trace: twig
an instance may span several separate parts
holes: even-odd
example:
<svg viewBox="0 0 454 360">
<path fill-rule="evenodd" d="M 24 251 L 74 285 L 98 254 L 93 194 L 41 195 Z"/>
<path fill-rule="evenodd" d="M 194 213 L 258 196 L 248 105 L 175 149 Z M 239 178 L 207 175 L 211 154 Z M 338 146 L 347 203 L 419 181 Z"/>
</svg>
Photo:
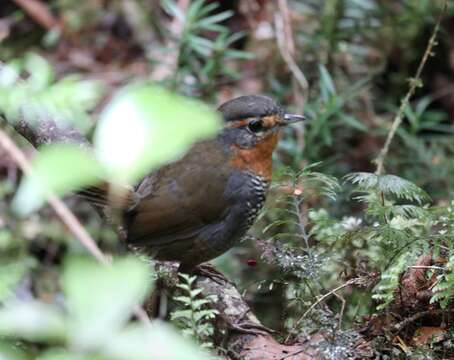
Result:
<svg viewBox="0 0 454 360">
<path fill-rule="evenodd" d="M 61 27 L 61 23 L 56 19 L 48 8 L 45 4 L 38 0 L 12 0 L 18 6 L 22 8 L 27 15 L 31 18 L 38 24 L 44 28 L 49 31 L 50 30 Z"/>
<path fill-rule="evenodd" d="M 406 95 L 402 101 L 398 111 L 394 118 L 392 125 L 384 145 L 376 159 L 374 161 L 377 167 L 376 170 L 376 174 L 382 174 L 384 171 L 384 165 L 385 159 L 389 151 L 389 148 L 397 130 L 403 119 L 405 110 L 409 104 L 410 99 L 414 95 L 416 88 L 421 86 L 421 75 L 428 58 L 433 55 L 432 51 L 436 44 L 436 38 L 440 25 L 443 16 L 446 12 L 447 8 L 447 0 L 445 0 L 443 8 L 439 15 L 431 36 L 429 40 L 425 51 L 414 77 L 410 79 L 410 87 Z"/>
<path fill-rule="evenodd" d="M 104 265 L 110 265 L 110 260 L 104 255 L 88 232 L 85 229 L 76 217 L 61 199 L 49 191 L 47 191 L 46 199 L 62 222 L 96 260 Z M 6 152 L 17 164 L 26 175 L 29 175 L 33 173 L 32 166 L 22 151 L 11 139 L 6 132 L 0 129 L 0 145 Z M 149 324 L 150 321 L 144 310 L 137 305 L 133 310 L 135 315 L 144 323 Z"/>
<path fill-rule="evenodd" d="M 443 267 L 437 266 L 429 266 L 417 265 L 413 265 L 415 266 L 410 266 L 407 268 L 418 269 L 426 269 L 443 270 L 447 270 Z"/>
<path fill-rule="evenodd" d="M 274 20 L 275 24 L 277 44 L 281 55 L 294 77 L 300 88 L 301 93 L 295 92 L 295 98 L 299 107 L 298 111 L 302 112 L 304 107 L 304 100 L 307 96 L 308 88 L 308 83 L 304 74 L 297 64 L 294 58 L 295 56 L 295 48 L 291 23 L 290 13 L 287 2 L 286 0 L 278 0 L 279 13 L 276 14 Z"/>
<path fill-rule="evenodd" d="M 109 262 L 91 237 L 74 215 L 60 199 L 56 196 L 54 194 L 48 193 L 47 200 L 62 221 L 87 250 L 94 257 L 100 262 L 107 265 Z M 24 154 L 15 144 L 7 134 L 0 128 L 0 144 L 17 164 L 25 174 L 30 175 L 33 171 L 31 165 Z"/>
<path fill-rule="evenodd" d="M 355 278 L 350 280 L 343 284 L 330 291 L 324 295 L 322 296 L 307 309 L 299 319 L 298 319 L 293 327 L 295 329 L 306 316 L 319 304 L 323 301 L 330 296 L 334 294 L 338 291 L 346 287 L 353 285 L 357 283 L 359 279 Z M 291 334 L 292 333 L 290 333 L 285 340 L 285 344 L 289 341 Z"/>
<path fill-rule="evenodd" d="M 335 292 L 333 295 L 338 298 L 342 305 L 341 304 L 341 308 L 338 314 L 339 318 L 338 323 L 338 329 L 341 330 L 342 330 L 342 323 L 345 310 L 345 309 L 347 302 L 343 296 Z"/>
<path fill-rule="evenodd" d="M 392 330 L 399 332 L 400 331 L 410 324 L 418 320 L 423 317 L 428 316 L 442 315 L 443 314 L 447 312 L 454 312 L 454 309 L 434 309 L 436 310 L 432 310 L 422 311 L 415 314 L 394 325 L 393 324 Z"/>
</svg>

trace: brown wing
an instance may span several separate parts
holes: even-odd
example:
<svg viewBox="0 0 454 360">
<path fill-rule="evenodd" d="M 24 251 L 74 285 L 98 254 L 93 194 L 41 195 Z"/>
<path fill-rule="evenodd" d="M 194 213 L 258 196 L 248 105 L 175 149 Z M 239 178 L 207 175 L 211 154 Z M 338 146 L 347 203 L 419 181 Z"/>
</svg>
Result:
<svg viewBox="0 0 454 360">
<path fill-rule="evenodd" d="M 102 180 L 99 184 L 81 189 L 76 192 L 77 196 L 87 201 L 94 206 L 101 208 L 108 207 L 116 209 L 121 209 L 130 208 L 134 206 L 136 202 L 136 197 L 133 188 L 124 186 L 114 188 L 110 188 L 110 184 Z"/>
<path fill-rule="evenodd" d="M 221 219 L 227 208 L 228 204 L 223 195 L 230 174 L 227 167 L 223 166 L 228 159 L 228 155 L 222 151 L 216 142 L 202 142 L 193 147 L 187 155 L 180 160 L 159 170 L 143 180 L 137 189 L 138 194 L 142 195 L 142 199 L 126 216 L 127 220 L 128 242 L 139 245 L 158 246 L 194 237 L 206 226 Z"/>
</svg>

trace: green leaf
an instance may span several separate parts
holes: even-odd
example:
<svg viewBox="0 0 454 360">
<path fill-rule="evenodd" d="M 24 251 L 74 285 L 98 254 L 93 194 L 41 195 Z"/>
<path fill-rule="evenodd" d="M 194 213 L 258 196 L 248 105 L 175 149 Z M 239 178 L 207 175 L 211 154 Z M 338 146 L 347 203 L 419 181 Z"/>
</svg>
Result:
<svg viewBox="0 0 454 360">
<path fill-rule="evenodd" d="M 0 88 L 4 87 L 4 88 L 13 86 L 19 78 L 20 74 L 20 65 L 16 62 L 12 63 L 6 64 L 0 66 Z"/>
<path fill-rule="evenodd" d="M 171 313 L 171 320 L 174 320 L 182 318 L 183 319 L 190 319 L 192 314 L 192 310 L 178 310 Z"/>
<path fill-rule="evenodd" d="M 178 301 L 185 304 L 189 304 L 191 302 L 191 298 L 186 296 L 176 296 L 172 298 L 176 301 Z M 189 291 L 189 289 L 184 289 L 187 290 Z"/>
<path fill-rule="evenodd" d="M 197 27 L 203 28 L 216 23 L 219 23 L 231 17 L 232 17 L 233 13 L 232 11 L 226 11 L 210 16 L 203 19 L 197 22 Z"/>
<path fill-rule="evenodd" d="M 34 53 L 30 53 L 26 56 L 25 63 L 25 67 L 26 71 L 30 74 L 30 78 L 28 80 L 33 88 L 37 90 L 41 90 L 45 88 L 54 80 L 54 75 L 53 70 L 51 66 L 47 60 L 41 56 Z"/>
<path fill-rule="evenodd" d="M 394 175 L 378 175 L 373 173 L 361 172 L 352 173 L 345 176 L 345 180 L 357 186 L 357 191 L 378 191 L 382 192 L 386 195 L 392 195 L 398 198 L 416 202 L 420 204 L 430 200 L 429 195 L 423 190 L 413 183 L 409 181 Z"/>
<path fill-rule="evenodd" d="M 67 349 L 53 349 L 48 351 L 47 351 L 39 356 L 36 360 L 105 360 L 98 356 L 78 354 L 74 353 L 70 353 Z"/>
<path fill-rule="evenodd" d="M 175 17 L 181 22 L 184 23 L 185 21 L 185 16 L 184 14 L 173 0 L 161 0 L 162 5 L 167 12 L 168 12 Z"/>
<path fill-rule="evenodd" d="M 336 90 L 333 79 L 332 78 L 325 66 L 321 65 L 320 64 L 319 68 L 321 83 L 321 90 L 323 97 L 326 101 L 330 97 L 336 95 Z"/>
<path fill-rule="evenodd" d="M 155 321 L 150 330 L 141 326 L 133 326 L 126 329 L 116 335 L 109 344 L 106 345 L 102 352 L 108 359 L 117 360 L 129 359 L 140 360 L 158 359 L 161 360 L 209 360 L 213 360 L 213 356 L 206 353 L 201 350 L 193 343 L 189 339 L 185 339 L 169 326 Z"/>
<path fill-rule="evenodd" d="M 92 184 L 101 178 L 101 172 L 99 164 L 95 159 L 88 151 L 78 146 L 70 144 L 55 144 L 43 148 L 36 156 L 33 161 L 33 166 L 32 173 L 24 178 L 13 201 L 13 209 L 18 213 L 22 215 L 26 215 L 42 206 L 49 191 L 62 195 L 71 190 Z"/>
<path fill-rule="evenodd" d="M 133 306 L 141 303 L 150 287 L 152 281 L 147 265 L 135 258 L 131 257 L 117 260 L 110 266 L 104 266 L 84 258 L 70 259 L 66 265 L 63 280 L 63 287 L 67 296 L 69 314 L 71 319 L 70 326 L 71 343 L 78 348 L 93 349 L 107 342 L 123 325 L 131 315 Z"/>
<path fill-rule="evenodd" d="M 190 293 L 191 298 L 194 298 L 202 292 L 202 289 L 201 288 L 198 288 L 191 290 Z"/>
<path fill-rule="evenodd" d="M 0 264 L 0 302 L 4 301 L 9 297 L 13 295 L 14 288 L 26 273 L 29 268 L 31 267 L 32 263 L 31 259 L 14 259 L 10 261 L 5 261 L 3 258 Z"/>
<path fill-rule="evenodd" d="M 128 87 L 120 92 L 107 107 L 103 113 L 95 134 L 94 140 L 97 154 L 100 160 L 106 167 L 111 175 L 123 182 L 133 181 L 159 166 L 176 159 L 184 153 L 194 142 L 210 136 L 214 136 L 220 128 L 221 122 L 220 116 L 214 111 L 200 102 L 171 93 L 159 87 L 151 85 L 138 85 Z"/>
<path fill-rule="evenodd" d="M 63 341 L 66 334 L 66 325 L 62 314 L 55 308 L 42 302 L 36 301 L 24 301 L 22 302 L 16 302 L 8 304 L 0 310 L 0 335 L 8 337 L 17 337 L 32 341 Z"/>
<path fill-rule="evenodd" d="M 21 347 L 16 344 L 11 342 L 4 341 L 0 341 L 0 359 L 3 360 L 27 360 L 31 359 L 19 348 Z"/>
<path fill-rule="evenodd" d="M 354 116 L 346 114 L 342 112 L 340 112 L 339 115 L 340 119 L 348 125 L 360 131 L 366 132 L 369 129 L 363 123 L 357 120 Z"/>
<path fill-rule="evenodd" d="M 98 102 L 103 90 L 99 82 L 88 80 L 81 80 L 76 76 L 72 75 L 55 81 L 54 72 L 50 64 L 41 56 L 31 53 L 24 58 L 14 60 L 4 65 L 0 63 L 0 110 L 5 116 L 8 122 L 13 124 L 19 119 L 23 119 L 31 126 L 36 126 L 41 119 L 50 118 L 59 126 L 71 124 L 81 131 L 85 133 L 93 124 L 88 113 Z"/>
</svg>

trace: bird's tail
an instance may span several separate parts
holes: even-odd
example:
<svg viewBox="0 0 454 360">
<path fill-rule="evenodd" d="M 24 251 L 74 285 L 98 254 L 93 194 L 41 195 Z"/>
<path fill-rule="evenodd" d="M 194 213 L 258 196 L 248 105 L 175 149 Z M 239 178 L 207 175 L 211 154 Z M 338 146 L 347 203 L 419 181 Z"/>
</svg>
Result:
<svg viewBox="0 0 454 360">
<path fill-rule="evenodd" d="M 76 192 L 77 196 L 85 200 L 94 206 L 102 208 L 107 207 L 114 209 L 130 209 L 135 203 L 134 191 L 132 187 L 114 185 L 104 182 L 98 185 L 87 187 Z"/>
</svg>

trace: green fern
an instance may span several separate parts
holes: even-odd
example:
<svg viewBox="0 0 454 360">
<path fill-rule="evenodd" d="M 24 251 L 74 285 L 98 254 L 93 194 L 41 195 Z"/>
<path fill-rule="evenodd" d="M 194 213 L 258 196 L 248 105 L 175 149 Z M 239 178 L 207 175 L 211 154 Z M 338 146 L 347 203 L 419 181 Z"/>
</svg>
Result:
<svg viewBox="0 0 454 360">
<path fill-rule="evenodd" d="M 338 181 L 335 177 L 318 172 L 313 170 L 313 169 L 322 163 L 318 162 L 305 167 L 302 171 L 298 173 L 296 178 L 298 183 L 302 185 L 303 189 L 316 191 L 315 192 L 319 195 L 327 197 L 331 199 L 331 200 L 335 200 L 338 193 L 340 189 L 340 185 Z"/>
<path fill-rule="evenodd" d="M 366 240 L 363 251 L 365 255 L 374 266 L 381 271 L 381 279 L 375 287 L 373 298 L 379 301 L 378 309 L 384 309 L 393 301 L 400 275 L 416 259 L 416 255 L 427 251 L 427 239 L 429 238 L 432 219 L 427 205 L 423 205 L 430 199 L 426 192 L 411 182 L 394 175 L 380 175 L 362 172 L 346 175 L 345 180 L 354 186 L 353 192 L 358 194 L 355 199 L 366 204 L 365 214 L 367 222 L 361 232 L 355 232 L 351 234 L 352 240 L 360 236 Z M 411 203 L 397 203 L 404 201 Z"/>
<path fill-rule="evenodd" d="M 228 28 L 221 23 L 233 15 L 232 11 L 217 12 L 220 3 L 201 0 L 192 1 L 184 14 L 174 0 L 161 0 L 162 6 L 167 12 L 180 20 L 184 25 L 182 33 L 176 41 L 178 47 L 177 70 L 171 80 L 172 87 L 180 86 L 183 92 L 193 93 L 193 90 L 202 91 L 211 96 L 217 79 L 222 76 L 233 77 L 240 77 L 237 73 L 227 65 L 226 61 L 234 59 L 249 59 L 254 56 L 249 53 L 231 48 L 233 43 L 243 37 L 244 33 L 238 32 L 232 34 Z M 193 81 L 189 85 L 187 79 L 196 77 L 198 81 Z M 207 32 L 214 36 L 207 37 Z"/>
<path fill-rule="evenodd" d="M 399 280 L 400 276 L 406 269 L 409 264 L 411 264 L 411 260 L 409 259 L 408 254 L 403 254 L 394 262 L 393 266 L 389 267 L 386 271 L 382 272 L 380 281 L 374 288 L 374 293 L 371 297 L 381 303 L 377 307 L 378 310 L 384 309 L 390 305 L 394 301 L 395 292 L 399 284 Z"/>
<path fill-rule="evenodd" d="M 346 181 L 356 185 L 356 190 L 361 192 L 362 191 L 366 192 L 375 191 L 382 193 L 386 196 L 392 196 L 398 199 L 403 199 L 409 201 L 413 201 L 419 204 L 430 201 L 429 195 L 423 190 L 411 182 L 395 175 L 379 175 L 372 173 L 358 172 L 356 173 L 351 173 L 344 177 Z"/>
<path fill-rule="evenodd" d="M 448 260 L 442 273 L 438 275 L 436 284 L 433 289 L 434 294 L 431 299 L 431 303 L 438 302 L 442 308 L 446 308 L 453 299 L 454 295 L 454 256 L 453 252 L 454 240 L 454 200 L 447 206 L 439 209 L 432 215 L 437 219 L 434 226 L 438 229 L 437 233 L 433 236 L 434 241 L 434 245 L 438 245 L 449 251 L 448 256 Z"/>
<path fill-rule="evenodd" d="M 194 287 L 196 276 L 191 276 L 180 273 L 179 276 L 181 280 L 177 287 L 182 290 L 183 294 L 172 298 L 182 306 L 171 313 L 171 320 L 181 329 L 184 335 L 194 338 L 200 343 L 202 347 L 208 348 L 212 348 L 213 344 L 211 338 L 214 332 L 214 328 L 212 322 L 218 312 L 217 310 L 208 308 L 207 305 L 211 304 L 216 301 L 216 296 L 208 296 L 204 298 L 200 296 L 202 289 Z"/>
</svg>

